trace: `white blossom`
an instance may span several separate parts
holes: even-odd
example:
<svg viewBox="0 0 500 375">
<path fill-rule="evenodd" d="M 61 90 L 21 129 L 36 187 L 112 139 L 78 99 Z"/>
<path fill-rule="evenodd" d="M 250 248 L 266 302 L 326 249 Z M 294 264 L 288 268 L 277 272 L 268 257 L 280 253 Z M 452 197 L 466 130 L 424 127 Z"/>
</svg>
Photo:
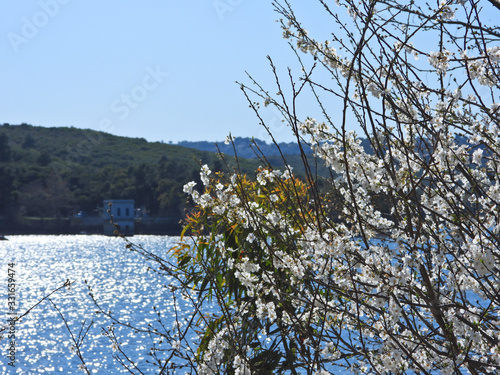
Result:
<svg viewBox="0 0 500 375">
<path fill-rule="evenodd" d="M 196 182 L 192 181 L 184 185 L 183 189 L 184 193 L 191 195 L 193 191 L 194 186 L 196 186 Z"/>
<path fill-rule="evenodd" d="M 430 52 L 428 60 L 431 65 L 436 69 L 437 73 L 445 75 L 449 67 L 449 60 L 452 55 L 452 52 L 447 50 L 441 50 L 443 51 L 435 52 L 436 51 Z"/>
<path fill-rule="evenodd" d="M 211 170 L 209 168 L 206 164 L 202 166 L 200 173 L 200 177 L 204 186 L 208 186 L 209 184 L 209 180 L 208 176 L 211 174 Z"/>
</svg>

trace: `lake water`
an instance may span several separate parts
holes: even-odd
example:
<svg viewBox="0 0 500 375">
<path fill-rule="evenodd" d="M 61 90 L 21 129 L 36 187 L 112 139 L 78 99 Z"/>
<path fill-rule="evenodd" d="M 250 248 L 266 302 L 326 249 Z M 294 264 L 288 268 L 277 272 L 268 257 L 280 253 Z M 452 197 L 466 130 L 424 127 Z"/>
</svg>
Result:
<svg viewBox="0 0 500 375">
<path fill-rule="evenodd" d="M 149 325 L 161 331 L 178 328 L 175 317 L 179 313 L 178 320 L 182 320 L 192 309 L 192 305 L 178 296 L 174 301 L 169 286 L 174 283 L 171 277 L 154 271 L 157 265 L 138 253 L 128 250 L 124 239 L 97 235 L 50 236 L 46 235 L 29 235 L 25 236 L 9 236 L 9 241 L 0 241 L 0 328 L 8 327 L 0 341 L 0 375 L 9 374 L 84 374 L 78 367 L 82 363 L 71 348 L 73 344 L 70 334 L 58 312 L 49 300 L 45 300 L 13 326 L 14 330 L 10 331 L 9 318 L 16 315 L 9 315 L 8 295 L 9 273 L 13 276 L 15 287 L 11 294 L 15 299 L 15 313 L 19 316 L 68 280 L 75 283 L 69 288 L 64 288 L 50 297 L 67 321 L 73 334 L 77 336 L 83 323 L 85 328 L 93 321 L 82 347 L 83 356 L 91 373 L 109 375 L 130 373 L 113 357 L 118 354 L 112 347 L 110 340 L 102 334 L 102 328 L 110 327 L 111 321 L 108 317 L 96 313 L 97 308 L 88 294 L 90 285 L 96 300 L 106 312 L 110 310 L 115 317 L 140 329 L 146 329 Z M 151 364 L 150 353 L 153 341 L 147 333 L 135 332 L 129 328 L 117 326 L 115 330 L 124 351 L 143 373 L 158 373 L 158 367 Z M 175 245 L 179 237 L 157 236 L 134 236 L 130 240 L 164 259 L 168 259 L 168 249 Z M 15 333 L 14 362 L 10 356 L 10 341 L 8 334 Z M 171 342 L 158 343 L 159 339 L 155 338 L 155 343 L 162 349 L 171 350 Z M 161 352 L 158 357 L 165 359 L 169 352 Z M 191 343 L 196 338 L 192 335 L 186 336 Z M 161 315 L 163 326 L 158 322 L 158 311 Z M 344 371 L 335 371 L 336 374 L 348 374 Z M 184 370 L 175 373 L 185 374 Z"/>
<path fill-rule="evenodd" d="M 52 296 L 52 300 L 70 324 L 71 330 L 76 336 L 83 322 L 94 322 L 82 347 L 88 368 L 94 373 L 110 375 L 128 373 L 113 357 L 114 353 L 109 339 L 102 335 L 102 327 L 110 326 L 110 319 L 95 313 L 96 308 L 89 296 L 85 280 L 92 288 L 97 301 L 107 310 L 111 310 L 118 318 L 144 328 L 149 324 L 157 324 L 157 316 L 154 307 L 167 319 L 167 325 L 172 323 L 174 315 L 174 303 L 171 292 L 165 286 L 173 281 L 167 276 L 158 274 L 149 269 L 153 264 L 140 255 L 125 248 L 124 239 L 101 236 L 59 236 L 31 235 L 27 236 L 9 236 L 9 241 L 0 241 L 0 298 L 0 326 L 8 325 L 9 312 L 7 289 L 9 269 L 15 271 L 15 290 L 12 294 L 18 307 L 14 312 L 20 314 L 58 287 L 64 284 L 67 279 L 76 282 L 71 288 L 65 288 Z M 77 367 L 81 362 L 71 349 L 72 344 L 70 335 L 63 321 L 52 304 L 46 300 L 14 326 L 16 339 L 14 368 L 9 365 L 9 340 L 6 333 L 0 343 L 0 374 L 83 374 Z M 128 328 L 119 330 L 124 351 L 146 372 L 155 368 L 147 363 L 151 339 L 145 333 L 135 333 Z M 161 256 L 168 257 L 167 250 L 175 244 L 176 238 L 164 236 L 134 236 L 132 241 Z M 179 299 L 176 303 L 182 306 L 183 300 Z"/>
</svg>

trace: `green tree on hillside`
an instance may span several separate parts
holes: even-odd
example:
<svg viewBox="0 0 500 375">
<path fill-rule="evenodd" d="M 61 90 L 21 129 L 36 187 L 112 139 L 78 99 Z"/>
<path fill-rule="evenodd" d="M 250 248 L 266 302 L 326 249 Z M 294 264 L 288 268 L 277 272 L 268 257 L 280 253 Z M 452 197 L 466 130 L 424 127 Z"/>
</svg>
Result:
<svg viewBox="0 0 500 375">
<path fill-rule="evenodd" d="M 3 133 L 0 133 L 0 162 L 8 162 L 10 159 L 10 152 L 11 152 L 9 144 L 9 140 L 7 135 Z"/>
<path fill-rule="evenodd" d="M 14 203 L 15 199 L 14 180 L 14 175 L 11 169 L 7 167 L 0 166 L 0 217 L 5 213 L 6 208 L 11 207 Z"/>
<path fill-rule="evenodd" d="M 24 140 L 22 144 L 22 148 L 26 149 L 33 148 L 36 146 L 36 141 L 34 137 L 31 134 L 27 134 L 24 138 Z"/>
</svg>

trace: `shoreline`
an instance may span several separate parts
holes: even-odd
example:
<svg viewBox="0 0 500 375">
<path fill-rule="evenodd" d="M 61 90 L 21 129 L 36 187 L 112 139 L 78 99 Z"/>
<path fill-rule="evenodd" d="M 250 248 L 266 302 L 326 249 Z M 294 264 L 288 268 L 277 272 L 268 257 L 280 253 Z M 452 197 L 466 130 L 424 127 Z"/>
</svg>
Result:
<svg viewBox="0 0 500 375">
<path fill-rule="evenodd" d="M 29 217 L 24 217 L 14 220 L 0 219 L 0 236 L 7 238 L 11 235 L 87 235 L 104 234 L 104 225 L 107 221 L 99 217 L 73 218 L 51 218 Z M 132 235 L 169 235 L 173 236 L 181 234 L 182 228 L 179 217 L 152 217 L 148 218 L 135 219 L 134 228 Z"/>
</svg>

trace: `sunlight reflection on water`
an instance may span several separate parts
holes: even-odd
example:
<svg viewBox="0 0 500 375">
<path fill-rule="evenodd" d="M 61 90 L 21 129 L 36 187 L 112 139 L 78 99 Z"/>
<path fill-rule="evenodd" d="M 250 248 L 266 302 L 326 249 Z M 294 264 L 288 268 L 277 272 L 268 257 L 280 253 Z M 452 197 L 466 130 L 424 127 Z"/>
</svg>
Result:
<svg viewBox="0 0 500 375">
<path fill-rule="evenodd" d="M 101 328 L 110 325 L 109 319 L 95 313 L 96 309 L 89 296 L 85 280 L 90 285 L 97 300 L 106 310 L 110 309 L 116 316 L 144 328 L 156 321 L 157 316 L 152 307 L 157 306 L 165 319 L 173 317 L 174 308 L 169 291 L 162 285 L 168 285 L 171 280 L 148 269 L 150 263 L 137 253 L 126 250 L 124 239 L 100 236 L 55 236 L 33 235 L 29 236 L 10 236 L 8 241 L 0 242 L 0 268 L 2 275 L 1 311 L 6 311 L 7 263 L 16 263 L 17 281 L 16 300 L 19 304 L 19 315 L 67 280 L 75 281 L 74 285 L 53 295 L 52 299 L 67 319 L 74 334 L 77 334 L 83 321 L 94 323 L 84 344 L 83 351 L 88 367 L 93 373 L 106 374 L 128 373 L 114 359 L 109 340 L 101 334 Z M 4 338 L 0 343 L 0 374 L 82 374 L 78 367 L 80 360 L 70 350 L 72 343 L 65 326 L 54 307 L 45 300 L 20 322 L 16 324 L 16 369 L 7 365 L 8 340 Z M 119 333 L 127 334 L 122 339 L 126 351 L 135 361 L 145 363 L 150 339 L 145 335 L 127 330 Z M 159 255 L 166 256 L 168 249 L 175 244 L 176 237 L 156 236 L 135 236 L 132 240 Z M 2 326 L 6 323 L 6 314 L 2 314 L 0 322 Z"/>
</svg>

